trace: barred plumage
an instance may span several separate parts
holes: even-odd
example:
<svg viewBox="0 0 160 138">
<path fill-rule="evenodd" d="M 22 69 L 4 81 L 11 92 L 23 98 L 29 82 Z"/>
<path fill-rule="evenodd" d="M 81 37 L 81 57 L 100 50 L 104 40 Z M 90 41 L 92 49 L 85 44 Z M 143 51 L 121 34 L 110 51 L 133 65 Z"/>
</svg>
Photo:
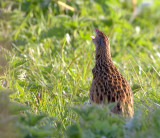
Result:
<svg viewBox="0 0 160 138">
<path fill-rule="evenodd" d="M 109 42 L 108 37 L 102 32 L 95 28 L 96 32 L 96 37 L 92 37 L 92 41 L 93 41 L 96 47 L 96 53 L 95 51 L 96 57 L 95 55 L 96 62 L 95 66 L 92 70 L 93 76 L 92 84 L 91 85 L 89 97 L 90 97 L 90 101 L 99 104 L 104 104 L 107 99 L 108 103 L 116 102 L 116 106 L 112 109 L 112 112 L 122 114 L 123 116 L 132 117 L 134 113 L 133 104 L 133 96 L 131 88 L 129 84 L 121 74 L 113 63 L 111 58 Z"/>
</svg>

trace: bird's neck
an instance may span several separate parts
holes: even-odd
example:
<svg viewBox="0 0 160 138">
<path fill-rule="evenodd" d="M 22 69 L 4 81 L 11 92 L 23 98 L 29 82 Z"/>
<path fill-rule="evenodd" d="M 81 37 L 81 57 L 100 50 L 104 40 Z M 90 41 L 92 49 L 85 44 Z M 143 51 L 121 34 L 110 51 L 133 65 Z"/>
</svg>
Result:
<svg viewBox="0 0 160 138">
<path fill-rule="evenodd" d="M 106 48 L 107 47 L 103 48 L 105 47 L 100 47 L 96 48 L 96 55 L 95 60 L 96 58 L 96 63 L 97 65 L 101 63 L 102 64 L 108 64 L 112 63 L 111 55 L 109 46 Z"/>
</svg>

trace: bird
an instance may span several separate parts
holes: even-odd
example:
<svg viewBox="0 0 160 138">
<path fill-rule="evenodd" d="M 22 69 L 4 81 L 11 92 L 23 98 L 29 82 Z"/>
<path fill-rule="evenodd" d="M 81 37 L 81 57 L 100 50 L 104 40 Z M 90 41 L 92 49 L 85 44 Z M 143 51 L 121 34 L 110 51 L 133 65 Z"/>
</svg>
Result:
<svg viewBox="0 0 160 138">
<path fill-rule="evenodd" d="M 93 77 L 90 89 L 89 95 L 89 99 L 90 103 L 101 104 L 105 106 L 106 102 L 111 103 L 115 103 L 115 104 L 111 110 L 111 112 L 116 114 L 120 114 L 123 116 L 131 118 L 134 114 L 133 99 L 133 95 L 132 90 L 128 82 L 127 81 L 121 74 L 117 68 L 114 64 L 111 57 L 110 48 L 109 38 L 101 31 L 96 28 L 95 27 L 96 36 L 91 36 L 93 42 L 95 46 L 95 65 L 93 69 L 92 70 Z"/>
</svg>

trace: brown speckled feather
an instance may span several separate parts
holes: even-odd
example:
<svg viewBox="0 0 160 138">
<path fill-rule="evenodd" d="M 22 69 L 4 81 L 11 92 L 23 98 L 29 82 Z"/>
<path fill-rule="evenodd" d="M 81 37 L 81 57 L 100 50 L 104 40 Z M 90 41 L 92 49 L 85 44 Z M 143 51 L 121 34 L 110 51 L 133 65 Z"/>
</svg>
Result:
<svg viewBox="0 0 160 138">
<path fill-rule="evenodd" d="M 92 71 L 93 75 L 93 78 L 90 90 L 89 98 L 90 96 L 90 101 L 99 104 L 103 104 L 107 101 L 109 103 L 116 102 L 116 106 L 112 109 L 112 112 L 121 114 L 128 117 L 132 117 L 134 113 L 133 104 L 133 96 L 131 88 L 129 84 L 121 74 L 113 63 L 111 58 L 110 51 L 109 42 L 107 36 L 102 32 L 97 29 L 96 30 L 96 37 L 93 37 L 93 42 L 95 43 L 96 49 L 96 62 L 95 66 Z"/>
</svg>

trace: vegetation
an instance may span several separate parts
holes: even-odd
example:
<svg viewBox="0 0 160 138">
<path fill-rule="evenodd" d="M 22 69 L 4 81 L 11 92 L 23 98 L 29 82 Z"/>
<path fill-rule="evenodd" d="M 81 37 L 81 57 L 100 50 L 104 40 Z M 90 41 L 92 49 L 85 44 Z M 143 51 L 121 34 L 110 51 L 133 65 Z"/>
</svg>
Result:
<svg viewBox="0 0 160 138">
<path fill-rule="evenodd" d="M 130 0 L 126 1 L 112 0 L 80 0 L 72 1 L 64 0 L 60 1 L 52 0 L 2 0 L 0 3 L 0 136 L 5 137 L 70 137 L 68 138 L 81 137 L 85 138 L 92 137 L 102 138 L 109 137 L 158 137 L 160 133 L 160 65 L 160 22 L 159 18 L 160 12 L 159 8 L 160 4 L 160 0 L 155 0 L 151 3 L 142 3 L 142 0 L 137 0 L 137 15 L 132 9 L 132 4 Z M 94 105 L 86 105 L 88 99 L 88 95 L 92 78 L 92 69 L 94 65 L 94 52 L 95 48 L 91 40 L 90 36 L 95 35 L 94 26 L 105 32 L 109 36 L 113 61 L 120 71 L 130 83 L 134 94 L 134 104 L 135 114 L 132 119 L 126 119 L 119 115 L 111 114 L 110 109 L 113 105 L 100 106 Z"/>
</svg>

